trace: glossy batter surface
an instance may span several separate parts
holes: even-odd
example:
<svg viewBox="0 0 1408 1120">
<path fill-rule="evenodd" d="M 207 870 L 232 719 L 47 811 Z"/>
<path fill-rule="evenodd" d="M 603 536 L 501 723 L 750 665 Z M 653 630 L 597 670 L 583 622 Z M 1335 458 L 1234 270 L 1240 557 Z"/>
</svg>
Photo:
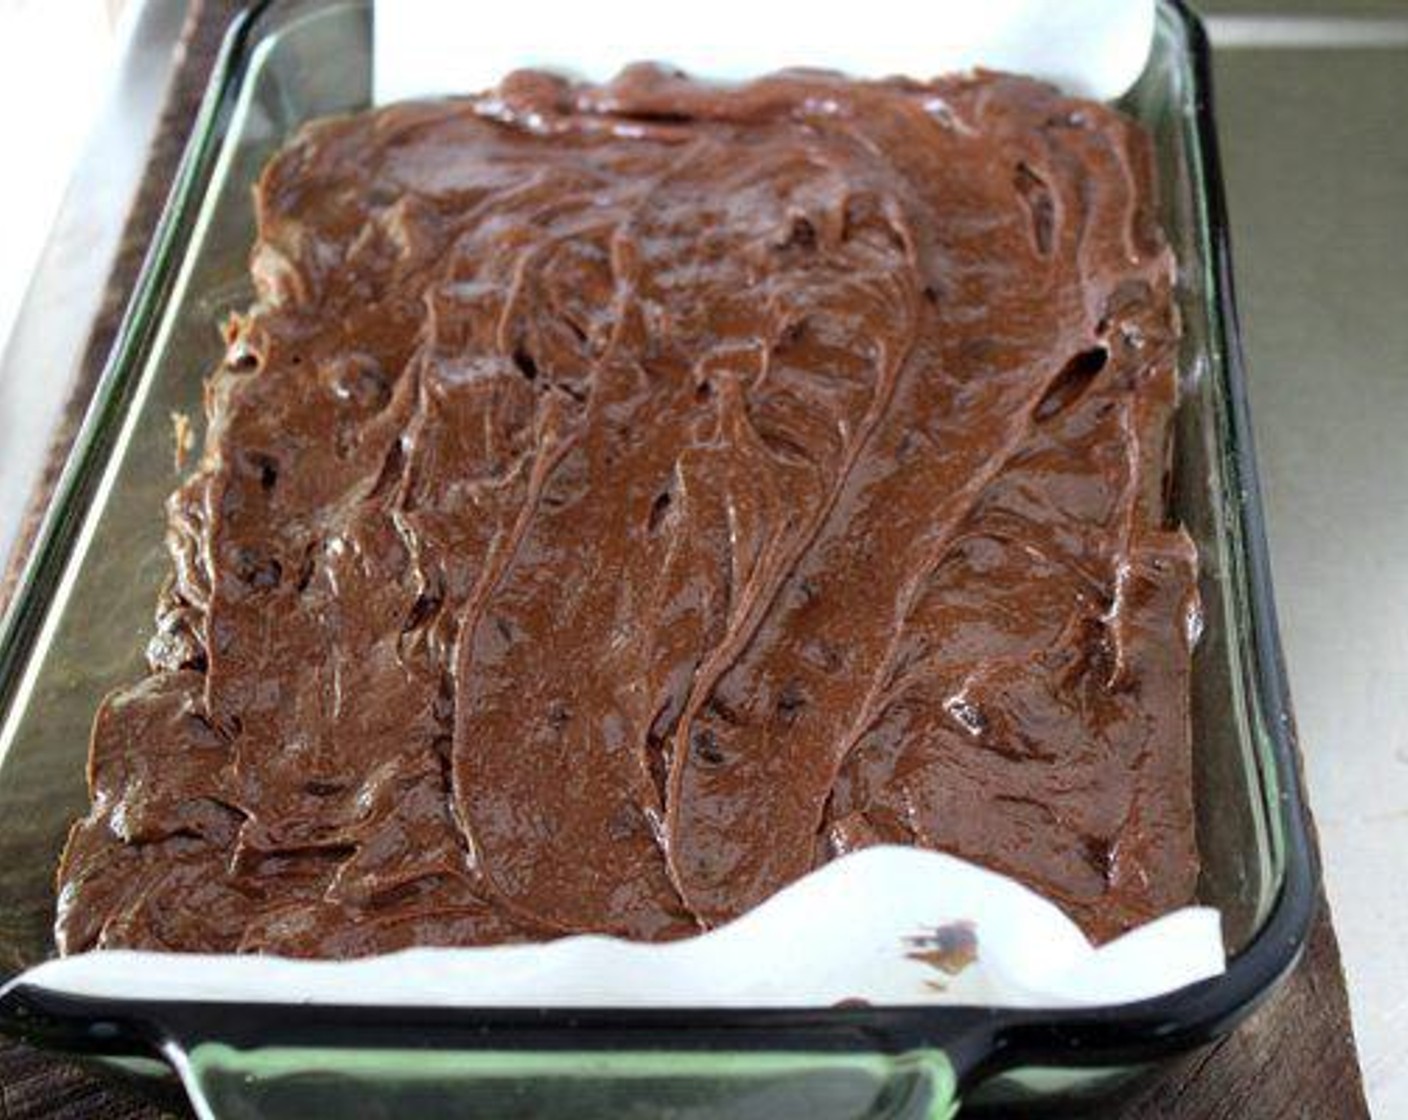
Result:
<svg viewBox="0 0 1408 1120">
<path fill-rule="evenodd" d="M 208 382 L 204 457 L 168 507 L 174 576 L 162 598 L 148 677 L 107 697 L 94 723 L 90 815 L 75 826 L 60 873 L 58 940 L 66 953 L 98 946 L 345 956 L 420 944 L 481 944 L 598 931 L 657 940 L 725 923 L 830 857 L 879 841 L 935 847 L 1007 872 L 1056 901 L 1100 940 L 1191 899 L 1195 882 L 1187 682 L 1197 610 L 1193 546 L 1167 516 L 1164 480 L 1177 380 L 1172 257 L 1154 220 L 1148 139 L 1117 112 L 1012 76 L 866 84 L 799 72 L 725 90 L 637 67 L 601 87 L 521 73 L 478 98 L 402 105 L 305 127 L 268 166 L 257 188 L 256 306 L 229 325 L 227 360 Z"/>
</svg>

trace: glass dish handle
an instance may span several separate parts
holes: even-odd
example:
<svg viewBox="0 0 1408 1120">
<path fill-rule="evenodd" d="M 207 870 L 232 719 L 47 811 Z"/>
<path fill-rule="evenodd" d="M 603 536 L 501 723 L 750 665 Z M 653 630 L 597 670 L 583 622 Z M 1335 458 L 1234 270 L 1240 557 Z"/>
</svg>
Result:
<svg viewBox="0 0 1408 1120">
<path fill-rule="evenodd" d="M 264 1047 L 245 1050 L 211 1041 L 170 1053 L 200 1120 L 303 1120 L 308 1117 L 523 1117 L 582 1120 L 667 1116 L 681 1120 L 772 1120 L 781 1115 L 817 1120 L 859 1120 L 865 1118 L 948 1120 L 958 1112 L 957 1084 L 952 1064 L 942 1050 L 924 1049 L 893 1056 L 877 1053 L 729 1051 L 549 1051 Z"/>
</svg>

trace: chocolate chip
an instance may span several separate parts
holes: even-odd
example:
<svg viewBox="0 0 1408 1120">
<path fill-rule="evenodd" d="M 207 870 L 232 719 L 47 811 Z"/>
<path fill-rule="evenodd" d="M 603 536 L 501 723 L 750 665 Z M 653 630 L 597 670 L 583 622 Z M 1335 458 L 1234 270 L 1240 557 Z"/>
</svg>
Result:
<svg viewBox="0 0 1408 1120">
<path fill-rule="evenodd" d="M 1108 362 L 1109 351 L 1101 345 L 1081 351 L 1070 358 L 1050 383 L 1035 409 L 1034 415 L 1038 422 L 1047 421 L 1074 405 L 1084 394 Z"/>
<path fill-rule="evenodd" d="M 241 374 L 252 374 L 259 370 L 263 361 L 263 356 L 249 346 L 247 342 L 241 339 L 231 345 L 225 356 L 225 368 L 231 372 Z"/>
<path fill-rule="evenodd" d="M 231 573 L 237 581 L 255 590 L 268 590 L 279 585 L 282 577 L 282 565 L 275 557 L 265 555 L 250 547 L 239 546 L 234 549 L 231 559 Z"/>
<path fill-rule="evenodd" d="M 244 450 L 237 454 L 236 461 L 241 473 L 257 479 L 261 488 L 265 491 L 271 491 L 277 483 L 280 472 L 279 461 L 273 456 L 262 451 Z"/>
<path fill-rule="evenodd" d="M 529 382 L 535 381 L 539 375 L 538 365 L 532 354 L 523 346 L 521 345 L 513 349 L 511 357 L 520 374 Z"/>
<path fill-rule="evenodd" d="M 788 726 L 794 723 L 809 702 L 800 681 L 793 679 L 787 682 L 778 694 L 775 707 L 779 721 Z"/>
<path fill-rule="evenodd" d="M 691 747 L 695 755 L 701 763 L 709 767 L 716 767 L 722 765 L 725 761 L 725 756 L 713 732 L 706 728 L 695 728 L 691 734 Z"/>
<path fill-rule="evenodd" d="M 793 215 L 786 231 L 777 244 L 778 249 L 797 249 L 808 251 L 815 249 L 818 241 L 818 235 L 814 224 L 805 215 Z"/>
<path fill-rule="evenodd" d="M 658 494 L 652 504 L 647 520 L 647 528 L 649 532 L 656 533 L 664 520 L 669 510 L 672 500 L 670 492 L 666 490 Z"/>
</svg>

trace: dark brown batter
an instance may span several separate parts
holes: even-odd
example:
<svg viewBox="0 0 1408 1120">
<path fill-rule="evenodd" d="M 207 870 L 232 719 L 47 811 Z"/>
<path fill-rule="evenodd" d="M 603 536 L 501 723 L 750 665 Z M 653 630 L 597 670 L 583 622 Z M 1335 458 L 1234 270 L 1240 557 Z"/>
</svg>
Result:
<svg viewBox="0 0 1408 1120">
<path fill-rule="evenodd" d="M 258 186 L 257 305 L 229 326 L 226 363 L 208 381 L 205 455 L 169 505 L 174 578 L 162 598 L 149 677 L 108 697 L 93 729 L 90 815 L 74 828 L 60 874 L 58 938 L 65 953 L 100 946 L 347 956 L 419 944 L 480 944 L 596 930 L 655 940 L 725 923 L 832 856 L 879 841 L 939 848 L 1011 874 L 1056 901 L 1100 940 L 1190 899 L 1195 883 L 1187 685 L 1196 601 L 1192 544 L 1169 520 L 1163 486 L 1176 389 L 1173 260 L 1154 219 L 1148 138 L 1118 113 L 1012 76 L 866 84 L 801 72 L 722 90 L 641 66 L 599 88 L 523 73 L 479 98 L 406 105 L 309 125 L 270 163 Z"/>
</svg>

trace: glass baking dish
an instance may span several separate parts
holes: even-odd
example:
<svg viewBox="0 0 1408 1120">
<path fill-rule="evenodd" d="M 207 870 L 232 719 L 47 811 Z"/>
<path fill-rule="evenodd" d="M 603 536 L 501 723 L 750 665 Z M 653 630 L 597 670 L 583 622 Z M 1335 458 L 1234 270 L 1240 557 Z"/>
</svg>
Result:
<svg viewBox="0 0 1408 1120">
<path fill-rule="evenodd" d="M 222 353 L 217 325 L 252 298 L 246 262 L 255 227 L 249 187 L 266 159 L 302 121 L 367 105 L 371 80 L 370 0 L 287 0 L 256 5 L 232 23 L 175 185 L 113 352 L 0 636 L 0 1029 L 132 1071 L 178 1073 L 203 1115 L 301 1116 L 335 1110 L 417 1115 L 448 1107 L 467 1114 L 749 1116 L 947 1116 L 957 1107 L 1107 1092 L 1158 1059 L 1218 1038 L 1254 1007 L 1298 958 L 1313 909 L 1317 871 L 1303 815 L 1293 729 L 1278 641 L 1229 272 L 1227 236 L 1210 101 L 1208 45 L 1198 21 L 1176 0 L 1160 0 L 1154 49 L 1143 77 L 1122 104 L 1155 134 L 1164 223 L 1180 261 L 1184 398 L 1177 416 L 1174 504 L 1200 548 L 1205 630 L 1195 656 L 1193 710 L 1201 901 L 1221 910 L 1229 962 L 1225 975 L 1143 1003 L 1076 1011 L 945 1008 L 492 1010 L 239 1004 L 76 997 L 27 981 L 25 969 L 52 956 L 53 872 L 70 821 L 86 809 L 85 764 L 91 713 L 110 686 L 140 676 L 156 593 L 167 571 L 162 500 L 180 478 L 173 456 L 173 413 L 200 425 L 202 377 Z"/>
</svg>

